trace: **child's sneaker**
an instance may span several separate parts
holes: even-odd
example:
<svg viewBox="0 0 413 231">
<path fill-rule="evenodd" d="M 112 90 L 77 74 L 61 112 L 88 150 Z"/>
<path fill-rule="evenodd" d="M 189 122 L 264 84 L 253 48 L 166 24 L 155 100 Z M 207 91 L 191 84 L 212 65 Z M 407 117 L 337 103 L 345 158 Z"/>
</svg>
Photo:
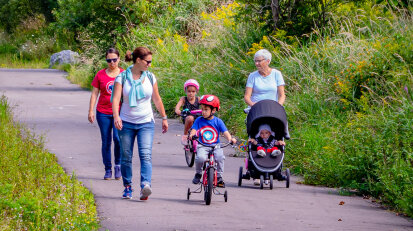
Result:
<svg viewBox="0 0 413 231">
<path fill-rule="evenodd" d="M 150 186 L 148 185 L 150 184 L 145 184 L 145 185 L 142 189 L 140 193 L 140 200 L 147 200 L 149 195 L 151 195 L 152 191 Z"/>
<path fill-rule="evenodd" d="M 257 151 L 257 155 L 261 157 L 265 157 L 266 156 L 266 152 L 263 150 L 261 149 Z"/>
<path fill-rule="evenodd" d="M 132 199 L 132 190 L 131 186 L 126 186 L 122 197 L 124 198 L 122 199 Z"/>
<path fill-rule="evenodd" d="M 114 169 L 115 171 L 115 178 L 116 180 L 120 180 L 121 178 L 121 174 L 120 165 L 115 165 Z"/>
<path fill-rule="evenodd" d="M 110 170 L 107 170 L 105 171 L 104 180 L 110 180 L 112 177 L 112 170 L 108 169 Z"/>
<path fill-rule="evenodd" d="M 192 181 L 193 184 L 199 184 L 202 176 L 201 174 L 196 173 Z"/>
<path fill-rule="evenodd" d="M 281 155 L 281 151 L 277 149 L 276 149 L 272 151 L 271 156 L 274 157 Z"/>
<path fill-rule="evenodd" d="M 217 187 L 225 188 L 225 184 L 222 177 L 218 177 L 217 180 Z"/>
</svg>

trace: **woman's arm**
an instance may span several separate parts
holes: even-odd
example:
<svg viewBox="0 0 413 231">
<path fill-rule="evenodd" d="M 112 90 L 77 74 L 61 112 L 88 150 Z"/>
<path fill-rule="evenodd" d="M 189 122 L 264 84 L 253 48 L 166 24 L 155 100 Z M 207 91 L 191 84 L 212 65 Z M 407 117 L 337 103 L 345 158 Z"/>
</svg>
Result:
<svg viewBox="0 0 413 231">
<path fill-rule="evenodd" d="M 157 81 L 153 86 L 153 90 L 152 99 L 158 112 L 160 113 L 161 117 L 166 118 L 166 114 L 162 100 L 159 94 Z M 168 124 L 167 119 L 162 119 L 162 131 L 163 133 L 167 132 L 168 128 Z"/>
<path fill-rule="evenodd" d="M 113 91 L 112 92 L 113 96 L 112 103 L 112 108 L 114 120 L 115 127 L 119 130 L 123 129 L 122 128 L 122 121 L 119 115 L 119 106 L 123 88 L 121 83 L 119 83 L 115 82 Z"/>
<path fill-rule="evenodd" d="M 278 103 L 281 105 L 283 105 L 285 101 L 286 97 L 284 89 L 284 85 L 279 86 L 277 87 L 278 99 Z"/>
<path fill-rule="evenodd" d="M 183 104 L 183 101 L 184 97 L 181 97 L 177 104 L 176 104 L 175 108 L 175 112 L 177 115 L 181 115 L 181 111 L 180 109 Z"/>
<path fill-rule="evenodd" d="M 89 109 L 88 118 L 89 122 L 92 123 L 94 122 L 94 117 L 95 117 L 94 113 L 94 109 L 98 95 L 99 95 L 99 89 L 95 87 L 93 87 L 90 99 Z"/>
<path fill-rule="evenodd" d="M 251 101 L 252 89 L 251 87 L 246 87 L 246 88 L 244 96 L 244 101 L 245 101 L 247 105 L 252 106 L 254 105 L 254 102 Z"/>
</svg>

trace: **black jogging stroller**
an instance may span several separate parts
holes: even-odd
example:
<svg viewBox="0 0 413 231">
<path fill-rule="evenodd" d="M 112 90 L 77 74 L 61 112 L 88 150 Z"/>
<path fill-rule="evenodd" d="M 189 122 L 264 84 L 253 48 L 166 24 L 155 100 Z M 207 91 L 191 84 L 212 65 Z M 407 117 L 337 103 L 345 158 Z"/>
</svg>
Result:
<svg viewBox="0 0 413 231">
<path fill-rule="evenodd" d="M 289 188 L 290 178 L 290 172 L 288 168 L 282 173 L 282 168 L 285 151 L 285 147 L 281 145 L 277 146 L 281 151 L 281 155 L 274 157 L 268 154 L 264 157 L 257 156 L 257 146 L 249 142 L 245 163 L 246 174 L 243 174 L 243 166 L 240 167 L 239 172 L 238 186 L 242 186 L 242 180 L 244 179 L 248 180 L 253 179 L 260 179 L 260 188 L 263 189 L 264 185 L 268 185 L 271 190 L 273 187 L 273 180 L 276 179 L 279 181 L 286 181 L 286 188 Z M 248 114 L 246 122 L 248 136 L 254 139 L 261 124 L 268 124 L 275 133 L 275 139 L 280 140 L 289 139 L 288 135 L 287 120 L 286 114 L 284 108 L 278 102 L 271 100 L 262 100 L 252 106 Z"/>
</svg>

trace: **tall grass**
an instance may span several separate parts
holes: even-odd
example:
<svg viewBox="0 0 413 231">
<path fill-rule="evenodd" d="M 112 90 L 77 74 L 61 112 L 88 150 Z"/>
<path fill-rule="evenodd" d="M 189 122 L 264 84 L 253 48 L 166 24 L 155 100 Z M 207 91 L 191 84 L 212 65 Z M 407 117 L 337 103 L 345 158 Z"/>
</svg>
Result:
<svg viewBox="0 0 413 231">
<path fill-rule="evenodd" d="M 405 15 L 380 18 L 357 16 L 353 19 L 342 20 L 342 24 L 322 38 L 316 33 L 313 41 L 298 48 L 290 46 L 275 38 L 267 47 L 277 49 L 274 61 L 280 66 L 287 80 L 287 99 L 286 107 L 289 117 L 291 132 L 293 139 L 289 142 L 287 162 L 298 173 L 302 174 L 307 184 L 319 184 L 347 189 L 355 189 L 361 194 L 372 195 L 399 211 L 413 217 L 412 181 L 413 177 L 413 106 L 411 86 L 413 86 L 412 66 L 413 60 L 412 46 L 413 33 L 412 18 Z"/>
<path fill-rule="evenodd" d="M 0 175 L 0 230 L 96 230 L 98 226 L 96 207 L 93 196 L 76 178 L 74 174 L 68 176 L 58 164 L 55 156 L 44 149 L 42 140 L 36 137 L 23 126 L 13 121 L 10 107 L 3 95 L 0 100 L 0 166 L 1 170 Z"/>
</svg>

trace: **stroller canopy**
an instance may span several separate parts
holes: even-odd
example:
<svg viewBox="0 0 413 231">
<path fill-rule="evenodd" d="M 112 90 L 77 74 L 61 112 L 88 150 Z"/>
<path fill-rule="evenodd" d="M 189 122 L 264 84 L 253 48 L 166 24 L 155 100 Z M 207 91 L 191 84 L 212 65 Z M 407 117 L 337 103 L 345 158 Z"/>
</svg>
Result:
<svg viewBox="0 0 413 231">
<path fill-rule="evenodd" d="M 271 126 L 272 131 L 274 131 L 276 139 L 285 138 L 287 133 L 287 117 L 283 106 L 281 106 L 278 102 L 271 100 L 263 100 L 258 102 L 252 106 L 247 117 L 247 132 L 250 137 L 255 137 L 258 132 L 259 126 L 262 124 L 267 124 Z"/>
</svg>

